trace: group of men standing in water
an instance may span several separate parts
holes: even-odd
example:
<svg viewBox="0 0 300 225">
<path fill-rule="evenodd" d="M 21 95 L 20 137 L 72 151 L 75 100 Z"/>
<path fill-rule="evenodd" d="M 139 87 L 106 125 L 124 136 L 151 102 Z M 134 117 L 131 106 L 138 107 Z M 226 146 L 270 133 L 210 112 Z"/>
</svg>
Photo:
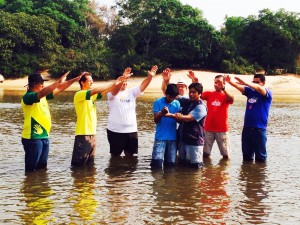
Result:
<svg viewBox="0 0 300 225">
<path fill-rule="evenodd" d="M 192 82 L 189 86 L 182 78 L 175 84 L 170 84 L 171 70 L 167 68 L 163 72 L 162 89 L 164 96 L 154 101 L 153 106 L 154 120 L 156 127 L 151 164 L 152 169 L 174 166 L 177 160 L 181 164 L 200 169 L 203 165 L 203 157 L 209 157 L 215 140 L 224 159 L 229 159 L 230 155 L 228 116 L 228 108 L 234 101 L 234 97 L 225 87 L 226 82 L 234 87 L 247 97 L 247 102 L 242 135 L 242 144 L 243 160 L 248 161 L 254 159 L 259 162 L 265 162 L 267 157 L 266 146 L 266 131 L 270 106 L 272 99 L 272 95 L 269 89 L 264 87 L 265 83 L 265 76 L 261 74 L 254 75 L 253 81 L 248 83 L 236 77 L 236 82 L 232 81 L 230 76 L 217 75 L 214 79 L 214 91 L 203 91 L 203 87 L 192 70 L 188 75 Z M 136 98 L 144 93 L 157 71 L 157 66 L 153 66 L 144 80 L 137 87 L 127 88 L 127 82 L 131 75 L 131 68 L 126 68 L 121 76 L 108 86 L 92 88 L 93 80 L 91 72 L 84 72 L 74 78 L 66 81 L 67 73 L 55 82 L 48 86 L 44 87 L 45 78 L 39 72 L 28 75 L 28 89 L 21 102 L 24 115 L 24 128 L 22 134 L 22 142 L 25 153 L 25 171 L 34 171 L 41 168 L 46 168 L 49 150 L 49 134 L 51 126 L 51 117 L 47 101 L 70 86 L 74 82 L 78 81 L 81 89 L 74 94 L 74 103 L 77 119 L 75 133 L 75 139 L 71 163 L 75 167 L 94 163 L 96 148 L 96 132 L 97 118 L 95 101 L 106 94 L 109 106 L 109 113 L 107 129 L 107 136 L 110 146 L 111 157 L 120 156 L 124 150 L 124 155 L 130 157 L 138 153 L 138 140 L 136 110 Z"/>
</svg>

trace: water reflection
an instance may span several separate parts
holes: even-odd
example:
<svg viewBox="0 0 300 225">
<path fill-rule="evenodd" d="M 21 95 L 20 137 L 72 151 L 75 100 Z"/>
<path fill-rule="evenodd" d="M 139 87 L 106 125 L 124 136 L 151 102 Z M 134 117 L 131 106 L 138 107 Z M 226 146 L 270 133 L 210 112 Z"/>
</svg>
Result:
<svg viewBox="0 0 300 225">
<path fill-rule="evenodd" d="M 225 220 L 223 218 L 226 213 L 227 213 L 229 209 L 230 199 L 226 191 L 226 185 L 227 187 L 229 177 L 227 169 L 231 161 L 221 158 L 217 165 L 213 165 L 210 158 L 206 158 L 204 161 L 205 168 L 204 168 L 202 177 L 200 185 L 202 192 L 200 202 L 203 206 L 203 213 L 204 217 L 201 218 L 201 220 L 212 221 L 220 223 Z"/>
<path fill-rule="evenodd" d="M 189 217 L 188 221 L 193 221 L 195 218 L 193 211 L 197 211 L 197 207 L 192 208 L 187 206 L 193 205 L 192 203 L 197 195 L 198 189 L 196 188 L 197 184 L 201 178 L 201 172 L 194 170 L 186 170 L 183 167 L 182 176 L 176 176 L 175 168 L 168 168 L 161 171 L 159 170 L 155 170 L 151 173 L 154 179 L 152 186 L 153 192 L 152 194 L 154 198 L 155 203 L 151 210 L 150 214 L 154 216 L 155 215 L 156 224 L 175 223 L 186 220 L 186 219 L 182 217 Z"/>
<path fill-rule="evenodd" d="M 139 136 L 139 151 L 138 158 L 129 160 L 123 157 L 110 161 L 109 146 L 106 136 L 106 127 L 108 112 L 107 101 L 103 100 L 97 102 L 98 121 L 97 130 L 97 148 L 95 167 L 77 171 L 70 171 L 70 158 L 73 147 L 76 116 L 73 104 L 73 93 L 66 93 L 55 98 L 52 102 L 51 112 L 53 121 L 51 148 L 48 170 L 24 175 L 24 153 L 20 140 L 23 123 L 23 116 L 20 104 L 20 99 L 24 92 L 4 92 L 3 96 L 0 95 L 0 145 L 2 154 L 0 156 L 0 224 L 167 224 L 299 224 L 299 180 L 299 154 L 300 121 L 299 100 L 292 102 L 287 99 L 283 102 L 273 102 L 270 114 L 268 134 L 268 149 L 270 149 L 270 158 L 266 164 L 242 164 L 240 140 L 244 114 L 244 100 L 235 102 L 230 108 L 232 158 L 230 162 L 219 161 L 218 149 L 212 156 L 212 161 L 204 161 L 205 165 L 201 171 L 178 167 L 173 170 L 167 170 L 154 173 L 150 170 L 150 164 L 155 126 L 153 122 L 152 103 L 158 96 L 142 96 L 137 105 Z M 288 161 L 282 162 L 283 153 L 289 152 Z"/>
<path fill-rule="evenodd" d="M 245 197 L 241 202 L 240 206 L 242 211 L 245 215 L 245 218 L 247 222 L 263 223 L 268 215 L 268 212 L 271 210 L 267 204 L 264 204 L 264 199 L 268 199 L 268 191 L 266 185 L 266 175 L 267 163 L 254 163 L 248 162 L 242 164 L 240 172 L 239 177 L 241 184 L 241 191 L 244 193 Z"/>
<path fill-rule="evenodd" d="M 159 171 L 152 171 L 152 176 L 154 177 L 153 186 L 153 195 L 155 196 L 156 206 L 152 208 L 151 214 L 155 215 L 157 223 L 155 224 L 164 224 L 170 222 L 176 224 L 182 222 L 197 223 L 219 224 L 223 222 L 223 217 L 228 210 L 230 199 L 226 192 L 226 187 L 228 176 L 226 170 L 228 161 L 221 160 L 215 167 L 206 160 L 206 164 L 203 170 L 194 170 L 190 168 L 184 168 L 180 167 L 173 169 L 164 170 L 163 172 Z"/>
<path fill-rule="evenodd" d="M 75 214 L 71 215 L 70 216 L 71 221 L 76 224 L 89 224 L 95 219 L 96 215 L 97 202 L 95 199 L 95 195 L 94 193 L 95 189 L 96 173 L 96 169 L 93 165 L 79 168 L 72 168 L 73 186 L 71 191 L 71 195 L 70 200 L 73 204 Z"/>
<path fill-rule="evenodd" d="M 134 192 L 135 188 L 135 179 L 134 174 L 138 161 L 138 157 L 126 157 L 120 156 L 116 157 L 111 157 L 108 165 L 104 172 L 109 176 L 106 182 L 107 186 L 107 191 L 106 195 L 107 201 L 106 206 L 110 209 L 107 213 L 106 217 L 109 218 L 109 223 L 117 223 L 122 224 L 126 221 L 130 221 L 131 219 L 139 216 L 137 211 L 133 208 L 137 205 L 135 205 L 135 200 L 133 197 L 136 193 Z"/>
<path fill-rule="evenodd" d="M 20 191 L 24 196 L 24 200 L 26 204 L 25 210 L 20 211 L 19 214 L 21 221 L 25 224 L 50 224 L 48 223 L 55 220 L 52 217 L 52 211 L 54 207 L 54 203 L 51 197 L 54 193 L 49 185 L 48 176 L 46 170 L 40 170 L 33 173 L 26 173 L 25 180 L 24 178 L 23 184 Z"/>
</svg>

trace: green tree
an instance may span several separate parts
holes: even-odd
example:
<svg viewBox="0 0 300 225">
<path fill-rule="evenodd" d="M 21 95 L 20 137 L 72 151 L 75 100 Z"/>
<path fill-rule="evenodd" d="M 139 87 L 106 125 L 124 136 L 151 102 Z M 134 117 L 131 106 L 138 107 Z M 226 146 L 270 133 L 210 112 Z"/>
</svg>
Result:
<svg viewBox="0 0 300 225">
<path fill-rule="evenodd" d="M 218 42 L 219 35 L 214 29 L 202 16 L 202 12 L 187 5 L 183 5 L 177 0 L 138 0 L 121 0 L 116 2 L 120 8 L 119 16 L 124 22 L 120 21 L 119 28 L 115 30 L 109 42 L 110 47 L 115 54 L 118 54 L 121 45 L 121 49 L 125 49 L 126 53 L 130 53 L 128 57 L 117 57 L 122 59 L 122 64 L 134 61 L 138 64 L 143 62 L 150 65 L 155 59 L 163 65 L 170 65 L 178 68 L 182 67 L 201 66 L 201 67 L 209 65 L 208 60 Z M 128 44 L 128 46 L 121 44 L 116 37 L 122 37 L 122 40 Z M 124 27 L 129 32 L 124 32 L 120 27 Z"/>
<path fill-rule="evenodd" d="M 267 70 L 268 68 L 272 71 L 277 68 L 283 68 L 291 72 L 295 72 L 296 66 L 296 61 L 300 53 L 300 36 L 299 32 L 300 28 L 300 18 L 298 13 L 287 12 L 282 9 L 275 13 L 274 13 L 269 10 L 261 10 L 257 20 L 251 22 L 247 28 L 246 27 L 239 38 L 241 55 L 246 58 L 252 63 L 256 62 Z"/>
<path fill-rule="evenodd" d="M 53 20 L 46 16 L 33 16 L 23 13 L 18 13 L 12 14 L 0 11 L 0 59 L 1 61 L 0 70 L 6 73 L 16 77 L 26 73 L 32 72 L 32 68 L 48 67 L 55 62 L 56 57 L 58 56 L 61 49 L 58 43 L 59 41 L 59 35 L 57 32 L 57 24 Z"/>
</svg>

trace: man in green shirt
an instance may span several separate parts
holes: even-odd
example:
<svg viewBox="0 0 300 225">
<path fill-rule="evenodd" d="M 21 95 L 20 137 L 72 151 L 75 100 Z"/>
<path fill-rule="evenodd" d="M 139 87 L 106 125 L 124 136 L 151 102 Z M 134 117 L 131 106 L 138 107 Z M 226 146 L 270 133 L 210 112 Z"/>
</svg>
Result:
<svg viewBox="0 0 300 225">
<path fill-rule="evenodd" d="M 96 150 L 96 132 L 97 120 L 95 100 L 102 98 L 103 93 L 107 93 L 121 88 L 125 80 L 131 75 L 129 69 L 125 69 L 123 76 L 119 77 L 115 82 L 111 84 L 106 87 L 91 88 L 93 81 L 92 74 L 88 72 L 84 72 L 81 77 L 79 81 L 80 86 L 81 90 L 77 91 L 74 97 L 74 104 L 77 117 L 76 127 L 75 134 L 75 139 L 71 163 L 71 166 L 76 167 L 80 167 L 87 164 L 93 164 L 95 156 Z"/>
<path fill-rule="evenodd" d="M 49 148 L 49 135 L 51 127 L 51 117 L 47 100 L 52 99 L 58 94 L 68 88 L 71 84 L 80 79 L 81 75 L 67 81 L 66 78 L 69 72 L 65 73 L 62 77 L 50 85 L 48 86 L 44 86 L 44 81 L 48 81 L 48 79 L 44 79 L 41 73 L 38 72 L 28 75 L 28 90 L 22 98 L 21 103 L 24 115 L 24 127 L 22 133 L 22 142 L 25 153 L 25 171 L 34 171 L 38 169 L 47 167 Z"/>
</svg>

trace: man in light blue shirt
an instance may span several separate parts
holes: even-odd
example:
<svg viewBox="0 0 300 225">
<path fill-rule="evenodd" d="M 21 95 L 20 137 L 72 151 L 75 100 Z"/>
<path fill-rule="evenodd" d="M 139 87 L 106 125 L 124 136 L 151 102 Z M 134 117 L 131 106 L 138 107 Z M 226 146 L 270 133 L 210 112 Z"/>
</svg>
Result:
<svg viewBox="0 0 300 225">
<path fill-rule="evenodd" d="M 178 95 L 178 89 L 176 84 L 169 84 L 166 89 L 165 96 L 156 100 L 153 105 L 154 121 L 156 124 L 156 130 L 154 143 L 152 155 L 151 166 L 152 169 L 160 169 L 164 167 L 171 167 L 175 165 L 176 155 L 176 138 L 177 134 L 176 129 L 176 120 L 165 116 L 169 113 L 174 114 L 180 111 L 180 103 L 176 100 L 175 100 Z"/>
</svg>

